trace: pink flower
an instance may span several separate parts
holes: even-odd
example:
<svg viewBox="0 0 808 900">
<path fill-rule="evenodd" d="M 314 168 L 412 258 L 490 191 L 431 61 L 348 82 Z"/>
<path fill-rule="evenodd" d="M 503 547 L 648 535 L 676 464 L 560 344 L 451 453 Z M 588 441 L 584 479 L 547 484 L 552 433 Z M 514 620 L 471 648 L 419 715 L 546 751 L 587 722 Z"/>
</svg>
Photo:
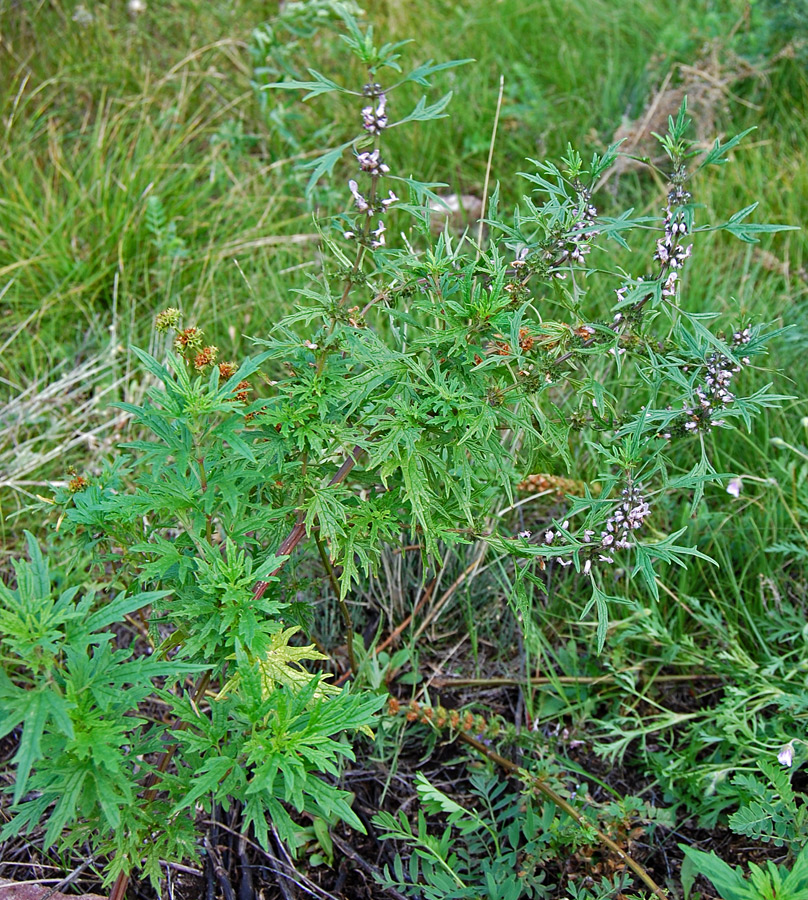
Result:
<svg viewBox="0 0 808 900">
<path fill-rule="evenodd" d="M 793 742 L 790 742 L 782 747 L 778 754 L 778 762 L 785 767 L 791 767 L 794 759 L 794 751 Z"/>
<path fill-rule="evenodd" d="M 742 479 L 739 477 L 734 477 L 728 482 L 726 490 L 732 497 L 738 498 L 742 490 Z"/>
</svg>

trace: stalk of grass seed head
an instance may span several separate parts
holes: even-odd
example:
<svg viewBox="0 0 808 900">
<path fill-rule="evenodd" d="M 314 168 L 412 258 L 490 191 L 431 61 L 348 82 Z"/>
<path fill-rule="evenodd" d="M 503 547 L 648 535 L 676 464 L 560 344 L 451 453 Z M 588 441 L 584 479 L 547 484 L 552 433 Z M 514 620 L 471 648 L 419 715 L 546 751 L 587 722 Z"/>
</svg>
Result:
<svg viewBox="0 0 808 900">
<path fill-rule="evenodd" d="M 668 900 L 668 894 L 656 883 L 648 872 L 617 844 L 593 824 L 585 820 L 576 809 L 541 779 L 502 756 L 468 733 L 462 730 L 457 733 L 459 739 L 473 748 L 510 774 L 527 782 L 547 799 L 569 815 L 580 827 L 593 831 L 600 842 L 614 852 L 642 881 L 660 900 Z"/>
<path fill-rule="evenodd" d="M 489 149 L 483 188 L 482 205 L 478 230 L 478 237 L 477 256 L 478 260 L 481 251 L 484 229 L 484 223 L 488 193 L 489 182 L 498 127 L 502 105 L 504 90 L 504 75 L 500 76 L 499 90 Z"/>
</svg>

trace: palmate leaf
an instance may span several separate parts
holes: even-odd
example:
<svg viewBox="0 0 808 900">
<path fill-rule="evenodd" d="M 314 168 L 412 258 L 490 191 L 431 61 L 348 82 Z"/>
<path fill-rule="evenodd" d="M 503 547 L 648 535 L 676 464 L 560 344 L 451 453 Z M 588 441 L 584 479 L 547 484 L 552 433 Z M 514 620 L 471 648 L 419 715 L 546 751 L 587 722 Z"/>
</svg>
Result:
<svg viewBox="0 0 808 900">
<path fill-rule="evenodd" d="M 328 657 L 320 652 L 312 645 L 297 647 L 288 645 L 290 638 L 300 630 L 299 626 L 293 626 L 278 633 L 271 638 L 269 649 L 263 658 L 257 661 L 264 691 L 268 694 L 280 687 L 288 687 L 297 692 L 310 684 L 313 676 L 302 665 L 303 661 L 314 660 L 324 660 Z M 313 699 L 323 699 L 330 695 L 338 694 L 340 688 L 321 682 L 314 692 Z"/>
<path fill-rule="evenodd" d="M 271 637 L 269 647 L 262 657 L 247 657 L 246 662 L 257 670 L 260 679 L 261 693 L 266 697 L 284 686 L 297 694 L 309 686 L 314 677 L 303 665 L 304 661 L 324 660 L 329 658 L 320 652 L 312 645 L 297 647 L 288 645 L 290 638 L 300 630 L 300 626 L 294 626 L 277 633 Z M 340 693 L 340 689 L 323 681 L 322 676 L 313 693 L 312 702 L 321 700 Z M 219 694 L 220 698 L 237 689 L 243 676 L 237 672 L 224 686 Z"/>
</svg>

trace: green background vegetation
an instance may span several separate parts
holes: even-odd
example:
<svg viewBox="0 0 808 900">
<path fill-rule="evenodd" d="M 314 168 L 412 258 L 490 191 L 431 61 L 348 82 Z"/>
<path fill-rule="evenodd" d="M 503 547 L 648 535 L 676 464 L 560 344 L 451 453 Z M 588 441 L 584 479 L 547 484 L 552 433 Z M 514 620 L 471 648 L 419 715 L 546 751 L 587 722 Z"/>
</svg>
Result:
<svg viewBox="0 0 808 900">
<path fill-rule="evenodd" d="M 322 98 L 303 108 L 295 97 L 255 92 L 255 67 L 265 63 L 252 31 L 277 13 L 277 3 L 164 1 L 131 16 L 123 3 L 86 4 L 94 19 L 83 25 L 74 20 L 75 4 L 10 3 L 0 15 L 0 296 L 0 506 L 3 561 L 20 550 L 21 529 L 42 518 L 26 509 L 73 465 L 86 471 L 120 439 L 122 424 L 107 404 L 140 395 L 127 346 L 150 346 L 154 313 L 170 305 L 181 307 L 186 321 L 201 323 L 224 359 L 239 358 L 295 301 L 293 290 L 321 265 L 312 212 L 335 213 L 347 206 L 346 171 L 319 185 L 309 201 L 303 196 L 307 176 L 294 166 L 323 146 L 339 144 L 355 131 L 356 110 Z M 418 36 L 412 56 L 477 60 L 437 80 L 439 89 L 455 91 L 448 118 L 390 138 L 386 154 L 396 171 L 447 184 L 446 192 L 481 194 L 500 77 L 505 76 L 505 96 L 493 168 L 506 207 L 517 202 L 525 157 L 558 157 L 570 142 L 584 153 L 610 144 L 618 125 L 643 119 L 662 85 L 703 89 L 692 110 L 710 132 L 726 135 L 757 126 L 726 168 L 701 176 L 692 189 L 707 219 L 719 220 L 758 200 L 757 221 L 803 224 L 808 203 L 808 87 L 802 50 L 788 39 L 808 36 L 780 28 L 789 4 L 658 0 L 469 0 L 372 3 L 371 17 L 384 40 Z M 687 506 L 668 510 L 671 527 L 690 526 L 686 540 L 720 562 L 670 573 L 656 607 L 618 613 L 604 659 L 593 657 L 593 624 L 577 622 L 583 602 L 571 581 L 551 587 L 527 656 L 537 671 L 580 676 L 627 669 L 643 658 L 652 672 L 702 670 L 729 683 L 717 708 L 707 685 L 682 719 L 665 692 L 650 699 L 652 684 L 627 675 L 594 689 L 537 686 L 529 691 L 530 714 L 539 722 L 569 721 L 621 757 L 623 732 L 637 738 L 638 758 L 667 794 L 714 820 L 724 805 L 719 788 L 727 771 L 770 755 L 804 723 L 808 636 L 805 630 L 808 508 L 805 402 L 798 399 L 757 419 L 751 434 L 715 434 L 720 471 L 744 477 L 742 494 L 734 500 L 717 484 L 707 489 L 707 507 L 690 520 Z M 753 319 L 791 327 L 771 345 L 770 371 L 777 392 L 804 396 L 808 366 L 805 235 L 788 231 L 750 246 L 719 235 L 697 239 L 682 297 L 692 310 L 715 310 L 727 328 Z M 515 624 L 503 625 L 494 597 L 505 581 L 494 566 L 455 594 L 444 613 L 446 624 L 472 629 L 471 675 L 495 656 L 507 661 L 519 640 Z M 606 213 L 636 205 L 640 214 L 657 214 L 665 186 L 636 166 L 606 184 L 594 201 Z M 325 29 L 300 46 L 316 69 L 349 80 L 340 43 Z M 324 611 L 323 631 L 340 625 Z M 492 649 L 485 643 L 493 634 L 505 642 Z M 705 794 L 705 776 L 718 792 Z M 456 560 L 457 575 L 470 560 Z"/>
</svg>

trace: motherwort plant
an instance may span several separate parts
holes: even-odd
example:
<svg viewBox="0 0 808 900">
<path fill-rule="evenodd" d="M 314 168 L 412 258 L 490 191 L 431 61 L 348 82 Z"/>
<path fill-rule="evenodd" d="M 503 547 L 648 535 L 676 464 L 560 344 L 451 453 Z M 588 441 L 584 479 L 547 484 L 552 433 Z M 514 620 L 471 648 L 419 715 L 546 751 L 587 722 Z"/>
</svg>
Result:
<svg viewBox="0 0 808 900">
<path fill-rule="evenodd" d="M 385 699 L 363 685 L 348 603 L 353 586 L 373 573 L 385 545 L 418 544 L 426 560 L 436 560 L 449 546 L 481 541 L 540 585 L 551 567 L 590 594 L 598 614 L 597 644 L 605 642 L 613 566 L 640 577 L 655 596 L 659 564 L 683 563 L 698 550 L 679 544 L 680 532 L 666 534 L 662 500 L 671 494 L 697 503 L 714 472 L 704 434 L 743 421 L 778 399 L 765 388 L 744 396 L 744 371 L 765 349 L 760 326 L 743 321 L 727 340 L 706 327 L 712 313 L 687 313 L 680 296 L 701 237 L 720 228 L 747 242 L 780 227 L 747 223 L 752 205 L 718 226 L 696 221 L 694 177 L 707 166 L 723 165 L 742 135 L 700 154 L 688 140 L 685 106 L 661 141 L 669 160 L 670 190 L 659 218 L 601 214 L 591 188 L 615 160 L 616 146 L 585 163 L 573 148 L 559 163 L 532 160 L 524 179 L 530 190 L 510 217 L 500 212 L 497 189 L 487 201 L 488 240 L 480 244 L 429 230 L 435 186 L 397 173 L 385 139 L 394 128 L 445 116 L 451 95 L 403 107 L 406 91 L 463 62 L 426 63 L 404 73 L 401 44 L 375 45 L 372 32 L 343 10 L 344 41 L 365 72 L 355 89 L 310 69 L 310 81 L 286 80 L 271 88 L 348 98 L 356 110 L 356 136 L 308 163 L 311 187 L 337 169 L 345 179 L 346 211 L 318 221 L 325 264 L 272 334 L 255 337 L 256 354 L 238 364 L 221 360 L 196 323 L 182 322 L 178 310 L 166 310 L 156 324 L 167 337 L 165 360 L 133 350 L 151 384 L 144 404 L 120 404 L 132 419 L 132 438 L 101 475 L 76 479 L 56 494 L 61 535 L 73 543 L 64 566 L 46 560 L 35 539 L 0 593 L 0 731 L 18 738 L 12 816 L 1 839 L 44 825 L 46 845 L 87 845 L 95 856 L 108 855 L 114 897 L 122 898 L 129 872 L 140 869 L 159 885 L 162 862 L 194 859 L 201 851 L 199 820 L 218 808 L 238 809 L 239 829 L 266 847 L 273 833 L 292 846 L 301 839 L 296 815 L 363 828 L 340 781 L 341 762 L 353 758 L 352 741 L 369 732 Z M 323 567 L 341 604 L 354 683 L 338 689 L 323 672 L 305 596 L 297 591 L 302 562 Z M 521 533 L 503 512 L 518 484 L 538 466 L 584 483 L 561 519 Z M 654 238 L 636 275 L 615 268 L 612 251 L 645 244 Z M 135 639 L 116 626 L 126 619 Z"/>
</svg>

